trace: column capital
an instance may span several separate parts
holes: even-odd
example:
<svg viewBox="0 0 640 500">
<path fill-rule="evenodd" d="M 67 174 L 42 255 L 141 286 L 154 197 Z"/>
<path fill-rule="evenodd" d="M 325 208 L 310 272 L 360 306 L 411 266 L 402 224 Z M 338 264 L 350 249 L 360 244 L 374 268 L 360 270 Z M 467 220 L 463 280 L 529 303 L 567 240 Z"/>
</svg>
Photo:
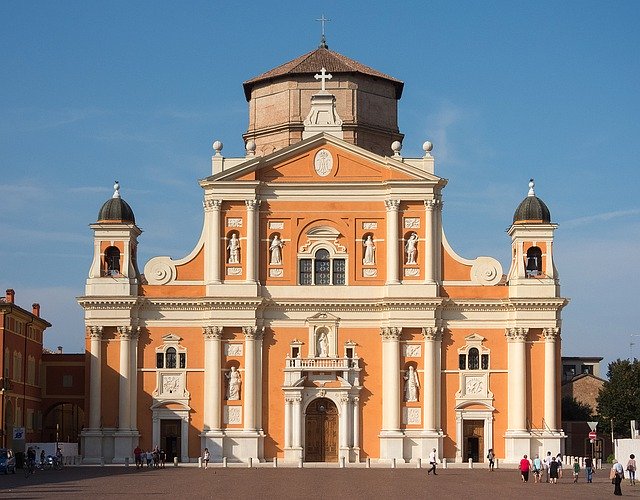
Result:
<svg viewBox="0 0 640 500">
<path fill-rule="evenodd" d="M 221 210 L 222 200 L 214 199 L 205 199 L 203 202 L 203 206 L 206 212 L 211 211 L 217 211 Z"/>
<path fill-rule="evenodd" d="M 519 328 L 508 328 L 504 331 L 508 342 L 525 342 L 528 334 L 529 328 L 517 327 Z"/>
<path fill-rule="evenodd" d="M 390 200 L 385 200 L 385 206 L 387 211 L 398 211 L 400 203 L 400 199 L 392 199 Z"/>
<path fill-rule="evenodd" d="M 555 342 L 560 336 L 560 328 L 556 327 L 552 327 L 554 328 L 544 328 L 542 331 L 545 341 L 550 342 Z"/>
<path fill-rule="evenodd" d="M 341 393 L 339 397 L 339 400 L 342 405 L 343 406 L 347 406 L 350 400 L 350 398 L 348 394 L 346 393 Z"/>
<path fill-rule="evenodd" d="M 423 327 L 422 332 L 425 341 L 438 341 L 442 340 L 443 328 L 441 327 Z"/>
<path fill-rule="evenodd" d="M 222 338 L 223 326 L 216 326 L 212 325 L 203 327 L 203 334 L 205 341 L 212 340 L 219 340 Z"/>
<path fill-rule="evenodd" d="M 383 342 L 386 341 L 398 341 L 401 335 L 402 327 L 380 327 Z"/>
<path fill-rule="evenodd" d="M 117 329 L 118 335 L 119 333 L 120 340 L 130 340 L 135 337 L 137 337 L 137 327 L 127 326 L 118 326 Z"/>
<path fill-rule="evenodd" d="M 103 331 L 103 327 L 101 326 L 91 326 L 87 328 L 88 336 L 91 340 L 101 340 L 102 338 Z"/>
<path fill-rule="evenodd" d="M 251 199 L 253 200 L 245 200 L 245 204 L 248 210 L 253 211 L 260 207 L 261 200 L 255 199 Z"/>
<path fill-rule="evenodd" d="M 262 340 L 263 336 L 263 328 L 254 326 L 246 326 L 242 328 L 246 340 Z"/>
<path fill-rule="evenodd" d="M 352 399 L 354 406 L 358 406 L 360 401 L 360 397 L 358 396 L 353 396 Z"/>
<path fill-rule="evenodd" d="M 424 204 L 426 209 L 430 211 L 434 211 L 437 207 L 442 205 L 442 201 L 438 199 L 432 199 L 430 200 L 424 200 Z"/>
</svg>

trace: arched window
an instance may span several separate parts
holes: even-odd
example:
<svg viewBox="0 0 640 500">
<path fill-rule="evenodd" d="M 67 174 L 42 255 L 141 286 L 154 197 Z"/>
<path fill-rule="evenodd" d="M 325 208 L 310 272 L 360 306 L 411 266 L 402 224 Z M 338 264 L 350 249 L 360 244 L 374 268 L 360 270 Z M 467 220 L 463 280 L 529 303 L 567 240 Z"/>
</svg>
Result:
<svg viewBox="0 0 640 500">
<path fill-rule="evenodd" d="M 479 352 L 477 348 L 471 348 L 468 352 L 468 369 L 471 370 L 475 370 L 479 369 Z"/>
<path fill-rule="evenodd" d="M 165 366 L 170 369 L 172 368 L 176 368 L 176 349 L 172 347 L 169 347 L 166 351 L 165 356 L 166 354 L 166 361 Z"/>
<path fill-rule="evenodd" d="M 332 258 L 328 250 L 322 248 L 316 251 L 312 259 L 300 259 L 299 276 L 299 283 L 302 285 L 344 285 L 346 282 L 346 268 L 345 259 L 341 258 Z"/>
<path fill-rule="evenodd" d="M 186 349 L 179 345 L 180 338 L 173 334 L 170 334 L 163 337 L 164 343 L 156 349 L 156 369 L 186 369 Z"/>
<path fill-rule="evenodd" d="M 537 276 L 542 274 L 542 252 L 540 248 L 536 246 L 528 248 L 527 252 L 526 263 L 527 261 L 526 270 L 526 277 L 532 277 Z"/>
<path fill-rule="evenodd" d="M 484 338 L 476 334 L 474 334 L 465 338 L 467 344 L 459 349 L 458 348 L 459 360 L 459 370 L 463 371 L 470 370 L 489 370 L 490 352 L 487 348 L 482 345 Z"/>
<path fill-rule="evenodd" d="M 118 248 L 112 246 L 105 249 L 105 258 L 106 276 L 115 276 L 120 274 L 120 252 Z"/>
</svg>

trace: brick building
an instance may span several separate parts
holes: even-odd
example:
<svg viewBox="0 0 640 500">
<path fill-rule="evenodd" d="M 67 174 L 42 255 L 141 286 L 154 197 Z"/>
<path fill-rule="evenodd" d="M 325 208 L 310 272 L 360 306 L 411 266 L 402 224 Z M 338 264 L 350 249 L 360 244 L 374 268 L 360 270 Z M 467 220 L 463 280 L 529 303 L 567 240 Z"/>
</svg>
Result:
<svg viewBox="0 0 640 500">
<path fill-rule="evenodd" d="M 2 383 L 0 387 L 1 397 L 0 428 L 2 432 L 2 446 L 13 447 L 14 428 L 25 428 L 25 437 L 27 442 L 40 440 L 40 432 L 42 424 L 42 383 L 41 374 L 44 331 L 52 325 L 40 316 L 40 304 L 34 303 L 30 311 L 15 304 L 15 291 L 8 288 L 4 298 L 0 300 L 0 342 Z"/>
</svg>

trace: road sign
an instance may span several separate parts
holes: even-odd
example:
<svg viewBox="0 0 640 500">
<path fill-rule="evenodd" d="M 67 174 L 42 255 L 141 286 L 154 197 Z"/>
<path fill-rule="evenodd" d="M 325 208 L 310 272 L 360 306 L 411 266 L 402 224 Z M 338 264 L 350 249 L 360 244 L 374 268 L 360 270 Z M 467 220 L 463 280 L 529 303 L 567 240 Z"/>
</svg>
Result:
<svg viewBox="0 0 640 500">
<path fill-rule="evenodd" d="M 597 433 L 593 431 L 589 433 L 589 436 L 588 434 L 590 440 L 595 440 L 597 437 Z"/>
<path fill-rule="evenodd" d="M 597 421 L 588 421 L 587 423 L 592 431 L 596 431 L 596 430 L 598 423 Z"/>
</svg>

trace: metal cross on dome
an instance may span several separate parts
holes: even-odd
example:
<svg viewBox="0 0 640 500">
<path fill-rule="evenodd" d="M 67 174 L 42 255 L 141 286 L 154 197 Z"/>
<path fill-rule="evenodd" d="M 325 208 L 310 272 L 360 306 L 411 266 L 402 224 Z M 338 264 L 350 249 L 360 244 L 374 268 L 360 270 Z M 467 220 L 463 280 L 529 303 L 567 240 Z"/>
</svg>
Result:
<svg viewBox="0 0 640 500">
<path fill-rule="evenodd" d="M 332 75 L 331 74 L 326 72 L 326 69 L 322 66 L 320 74 L 315 74 L 314 77 L 316 79 L 321 80 L 321 89 L 323 92 L 326 91 L 325 84 L 326 84 L 326 80 L 328 80 L 332 79 Z"/>
<path fill-rule="evenodd" d="M 321 42 L 319 47 L 324 48 L 328 48 L 327 43 L 326 45 L 325 28 L 325 23 L 331 21 L 331 19 L 324 18 L 324 14 L 322 14 L 321 18 L 315 20 L 321 22 L 322 27 L 322 31 Z"/>
</svg>

